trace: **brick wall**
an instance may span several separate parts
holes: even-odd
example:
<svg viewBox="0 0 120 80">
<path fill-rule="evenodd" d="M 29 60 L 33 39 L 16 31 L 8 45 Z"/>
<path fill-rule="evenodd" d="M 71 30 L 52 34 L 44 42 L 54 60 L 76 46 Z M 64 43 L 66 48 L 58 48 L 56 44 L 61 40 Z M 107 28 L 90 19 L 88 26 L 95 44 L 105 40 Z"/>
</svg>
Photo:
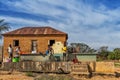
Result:
<svg viewBox="0 0 120 80">
<path fill-rule="evenodd" d="M 33 40 L 37 40 L 37 52 L 41 52 L 44 53 L 48 46 L 48 44 L 49 40 L 53 40 L 62 42 L 63 44 L 66 40 L 66 35 L 50 35 L 46 36 L 40 35 L 42 36 L 4 36 L 4 45 L 3 43 L 4 47 L 4 51 L 3 49 L 4 56 L 8 56 L 7 49 L 10 43 L 11 44 L 12 44 L 13 47 L 13 40 L 19 40 L 19 45 L 21 49 L 21 51 L 25 52 L 26 53 L 30 53 L 31 51 L 31 41 Z M 13 48 L 15 48 L 14 46 Z"/>
</svg>

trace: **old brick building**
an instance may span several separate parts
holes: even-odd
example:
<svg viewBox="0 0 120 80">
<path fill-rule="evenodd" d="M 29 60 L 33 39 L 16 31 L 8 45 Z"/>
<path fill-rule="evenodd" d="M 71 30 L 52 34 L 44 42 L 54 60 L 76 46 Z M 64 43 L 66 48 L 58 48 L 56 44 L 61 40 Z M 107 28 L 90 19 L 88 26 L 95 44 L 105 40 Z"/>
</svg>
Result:
<svg viewBox="0 0 120 80">
<path fill-rule="evenodd" d="M 66 42 L 68 37 L 67 33 L 65 33 L 61 31 L 55 29 L 51 27 L 25 27 L 12 31 L 8 32 L 3 34 L 4 38 L 4 42 L 3 44 L 4 48 L 3 51 L 4 55 L 2 56 L 8 56 L 7 49 L 10 43 L 14 49 L 16 46 L 20 46 L 22 52 L 28 54 L 26 53 L 30 54 L 32 50 L 33 51 L 36 50 L 38 54 L 40 52 L 45 53 L 46 49 L 47 49 L 48 45 L 52 45 L 53 46 L 55 44 L 59 45 L 63 44 L 62 45 Z M 56 48 L 55 45 L 54 48 Z"/>
</svg>

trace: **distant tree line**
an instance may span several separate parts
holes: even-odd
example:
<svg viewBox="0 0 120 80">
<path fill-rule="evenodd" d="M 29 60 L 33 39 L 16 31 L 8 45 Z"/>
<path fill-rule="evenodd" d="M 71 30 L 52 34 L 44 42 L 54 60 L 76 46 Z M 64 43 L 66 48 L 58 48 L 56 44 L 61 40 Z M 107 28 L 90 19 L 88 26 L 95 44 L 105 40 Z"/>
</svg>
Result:
<svg viewBox="0 0 120 80">
<path fill-rule="evenodd" d="M 84 43 L 71 43 L 68 47 L 68 53 L 73 53 L 84 54 L 88 53 L 86 54 L 90 53 L 88 54 L 97 54 L 97 60 L 119 60 L 120 58 L 120 48 L 116 48 L 112 51 L 110 51 L 108 50 L 108 46 L 103 46 L 101 47 L 97 50 L 93 49 L 86 44 Z"/>
<path fill-rule="evenodd" d="M 92 53 L 96 51 L 96 50 L 93 49 L 86 44 L 84 43 L 71 43 L 68 47 L 68 53 L 85 53 L 83 54 L 88 53 Z"/>
<path fill-rule="evenodd" d="M 99 53 L 98 51 L 97 59 L 100 60 L 119 60 L 120 58 L 120 48 L 116 48 L 112 51 L 106 50 L 101 50 Z"/>
</svg>

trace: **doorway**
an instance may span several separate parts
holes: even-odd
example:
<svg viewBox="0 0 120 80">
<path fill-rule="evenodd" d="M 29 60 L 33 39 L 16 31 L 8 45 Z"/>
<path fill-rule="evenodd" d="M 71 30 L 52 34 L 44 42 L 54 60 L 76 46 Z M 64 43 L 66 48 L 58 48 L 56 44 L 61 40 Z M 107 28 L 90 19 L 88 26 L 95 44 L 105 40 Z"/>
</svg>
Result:
<svg viewBox="0 0 120 80">
<path fill-rule="evenodd" d="M 32 46 L 31 44 L 31 50 L 37 52 L 37 40 L 32 40 L 31 42 Z"/>
</svg>

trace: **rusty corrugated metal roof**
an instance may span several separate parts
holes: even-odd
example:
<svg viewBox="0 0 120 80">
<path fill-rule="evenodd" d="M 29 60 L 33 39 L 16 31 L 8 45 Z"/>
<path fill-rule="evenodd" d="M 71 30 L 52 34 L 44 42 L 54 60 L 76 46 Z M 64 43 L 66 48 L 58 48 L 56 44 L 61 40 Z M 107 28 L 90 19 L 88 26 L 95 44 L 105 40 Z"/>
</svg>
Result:
<svg viewBox="0 0 120 80">
<path fill-rule="evenodd" d="M 67 33 L 60 31 L 51 27 L 47 26 L 48 27 L 25 27 L 15 30 L 2 34 L 5 35 L 39 35 L 44 34 L 42 35 L 51 34 L 67 34 Z"/>
</svg>

